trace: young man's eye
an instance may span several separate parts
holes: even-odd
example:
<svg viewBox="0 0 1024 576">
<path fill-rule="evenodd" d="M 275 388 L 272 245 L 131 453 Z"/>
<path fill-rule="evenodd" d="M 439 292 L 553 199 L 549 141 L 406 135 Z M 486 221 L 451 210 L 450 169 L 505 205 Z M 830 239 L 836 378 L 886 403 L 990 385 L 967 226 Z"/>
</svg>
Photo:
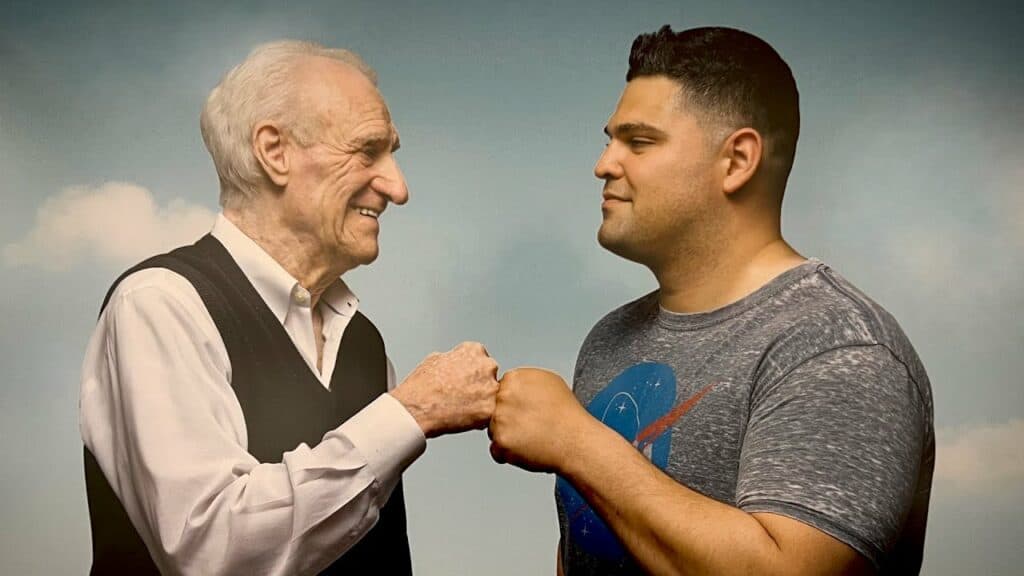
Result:
<svg viewBox="0 0 1024 576">
<path fill-rule="evenodd" d="M 647 146 L 653 144 L 654 142 L 648 139 L 642 138 L 634 138 L 629 141 L 630 146 L 635 148 Z"/>
</svg>

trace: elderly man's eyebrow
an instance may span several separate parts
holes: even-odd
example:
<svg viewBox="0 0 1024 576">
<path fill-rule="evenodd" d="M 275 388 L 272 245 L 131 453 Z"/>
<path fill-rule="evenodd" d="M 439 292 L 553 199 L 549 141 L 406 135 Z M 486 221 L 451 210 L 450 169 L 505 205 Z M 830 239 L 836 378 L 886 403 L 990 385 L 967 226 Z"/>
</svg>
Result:
<svg viewBox="0 0 1024 576">
<path fill-rule="evenodd" d="M 604 126 L 604 133 L 610 138 L 614 136 L 620 138 L 636 135 L 643 135 L 655 137 L 667 137 L 667 133 L 660 129 L 652 125 L 641 122 L 627 122 L 608 127 L 610 126 Z"/>
<path fill-rule="evenodd" d="M 370 134 L 357 138 L 354 143 L 358 147 L 362 149 L 379 151 L 388 150 L 393 151 L 397 149 L 396 145 L 397 141 L 397 135 L 393 136 L 390 134 L 380 133 L 378 134 Z"/>
</svg>

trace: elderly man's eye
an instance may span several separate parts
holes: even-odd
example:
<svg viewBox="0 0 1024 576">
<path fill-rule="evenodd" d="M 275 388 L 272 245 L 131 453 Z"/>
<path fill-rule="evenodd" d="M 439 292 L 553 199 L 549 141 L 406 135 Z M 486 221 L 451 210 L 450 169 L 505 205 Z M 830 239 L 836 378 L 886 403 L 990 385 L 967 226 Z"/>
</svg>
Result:
<svg viewBox="0 0 1024 576">
<path fill-rule="evenodd" d="M 389 145 L 382 142 L 374 142 L 367 145 L 363 146 L 360 152 L 367 158 L 373 161 L 377 160 L 386 153 L 389 148 Z"/>
<path fill-rule="evenodd" d="M 381 148 L 374 146 L 369 146 L 361 148 L 358 154 L 368 163 L 372 163 L 377 161 L 380 157 L 382 153 Z"/>
</svg>

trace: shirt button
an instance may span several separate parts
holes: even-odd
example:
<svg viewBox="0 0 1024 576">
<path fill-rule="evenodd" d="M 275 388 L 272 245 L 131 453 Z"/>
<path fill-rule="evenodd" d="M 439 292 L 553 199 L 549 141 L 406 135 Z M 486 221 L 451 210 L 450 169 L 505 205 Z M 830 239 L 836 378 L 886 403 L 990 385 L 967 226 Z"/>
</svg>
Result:
<svg viewBox="0 0 1024 576">
<path fill-rule="evenodd" d="M 293 290 L 293 298 L 296 303 L 302 306 L 307 306 L 310 301 L 310 297 L 308 292 L 300 286 L 296 285 Z"/>
</svg>

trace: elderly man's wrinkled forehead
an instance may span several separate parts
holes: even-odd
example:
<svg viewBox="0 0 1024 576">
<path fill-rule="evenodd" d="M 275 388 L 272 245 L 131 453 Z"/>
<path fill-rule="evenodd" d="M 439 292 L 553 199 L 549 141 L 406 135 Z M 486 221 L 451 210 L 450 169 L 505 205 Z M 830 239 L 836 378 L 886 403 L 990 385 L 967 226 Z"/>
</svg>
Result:
<svg viewBox="0 0 1024 576">
<path fill-rule="evenodd" d="M 293 87 L 298 114 L 311 119 L 322 128 L 335 132 L 339 130 L 346 133 L 358 125 L 380 124 L 382 129 L 392 130 L 390 113 L 382 96 L 372 81 L 356 67 L 334 59 L 316 56 L 302 58 L 293 71 Z"/>
</svg>

